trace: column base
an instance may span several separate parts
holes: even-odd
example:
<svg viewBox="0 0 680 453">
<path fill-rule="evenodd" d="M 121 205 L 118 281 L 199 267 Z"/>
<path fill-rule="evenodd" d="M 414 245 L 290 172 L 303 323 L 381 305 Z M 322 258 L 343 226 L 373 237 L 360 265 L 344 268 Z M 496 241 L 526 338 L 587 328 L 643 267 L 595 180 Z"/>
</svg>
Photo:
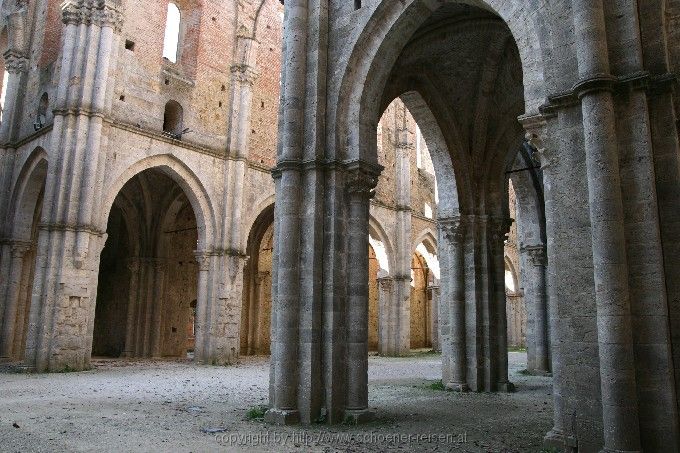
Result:
<svg viewBox="0 0 680 453">
<path fill-rule="evenodd" d="M 552 377 L 552 373 L 550 371 L 540 370 L 531 369 L 527 369 L 526 372 L 531 375 L 534 376 L 548 377 Z"/>
<path fill-rule="evenodd" d="M 499 382 L 498 385 L 498 390 L 499 392 L 508 393 L 512 393 L 516 391 L 515 385 L 511 382 L 509 381 L 505 381 L 507 382 Z"/>
<path fill-rule="evenodd" d="M 543 445 L 548 448 L 552 448 L 560 450 L 565 448 L 565 443 L 564 433 L 560 430 L 553 428 L 544 437 L 543 441 Z"/>
<path fill-rule="evenodd" d="M 451 391 L 458 392 L 462 393 L 470 391 L 469 385 L 466 383 L 458 383 L 450 382 L 452 383 L 447 383 L 445 387 L 447 391 Z"/>
<path fill-rule="evenodd" d="M 290 410 L 272 409 L 268 409 L 265 414 L 264 419 L 266 423 L 278 425 L 291 425 L 298 424 L 300 420 L 299 413 L 297 410 Z"/>
<path fill-rule="evenodd" d="M 375 413 L 367 409 L 359 409 L 357 410 L 346 410 L 344 419 L 346 424 L 352 424 L 354 425 L 366 423 L 372 421 L 375 417 Z"/>
</svg>

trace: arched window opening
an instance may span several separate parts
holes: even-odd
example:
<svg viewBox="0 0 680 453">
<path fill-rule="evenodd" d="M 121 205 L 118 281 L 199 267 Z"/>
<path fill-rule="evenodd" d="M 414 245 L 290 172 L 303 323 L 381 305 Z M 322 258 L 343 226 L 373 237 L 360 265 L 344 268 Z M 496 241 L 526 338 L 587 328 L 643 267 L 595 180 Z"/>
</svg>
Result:
<svg viewBox="0 0 680 453">
<path fill-rule="evenodd" d="M 37 131 L 43 128 L 47 121 L 47 114 L 49 103 L 48 93 L 44 93 L 40 99 L 36 116 L 36 120 L 34 124 L 34 129 Z"/>
<path fill-rule="evenodd" d="M 511 264 L 510 265 L 506 257 L 505 266 L 505 271 L 504 275 L 506 292 L 508 294 L 515 294 L 518 292 L 517 277 L 513 268 Z"/>
<path fill-rule="evenodd" d="M 0 121 L 4 120 L 6 96 L 8 81 L 9 74 L 5 69 L 3 76 L 2 83 L 2 87 L 0 91 Z"/>
<path fill-rule="evenodd" d="M 172 2 L 168 3 L 168 8 L 165 32 L 164 41 L 163 57 L 173 63 L 176 63 L 178 59 L 180 34 L 181 14 L 177 5 Z"/>
<path fill-rule="evenodd" d="M 173 100 L 171 100 L 166 103 L 164 115 L 163 132 L 165 135 L 178 140 L 182 138 L 183 131 L 183 108 L 179 103 Z"/>
</svg>

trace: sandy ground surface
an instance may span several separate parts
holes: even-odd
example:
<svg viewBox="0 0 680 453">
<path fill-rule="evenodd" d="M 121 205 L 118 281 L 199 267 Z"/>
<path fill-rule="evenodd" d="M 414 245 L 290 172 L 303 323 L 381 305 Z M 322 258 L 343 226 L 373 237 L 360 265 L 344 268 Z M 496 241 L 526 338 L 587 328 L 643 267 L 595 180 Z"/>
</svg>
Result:
<svg viewBox="0 0 680 453">
<path fill-rule="evenodd" d="M 542 436 L 552 427 L 551 378 L 527 376 L 520 373 L 526 366 L 526 354 L 510 353 L 511 380 L 518 386 L 514 394 L 458 394 L 429 388 L 440 378 L 441 357 L 431 354 L 399 359 L 374 357 L 369 358 L 369 384 L 370 404 L 377 414 L 375 422 L 357 426 L 273 427 L 247 417 L 248 409 L 266 403 L 268 396 L 268 359 L 251 357 L 238 366 L 226 367 L 197 366 L 186 362 L 157 361 L 153 362 L 96 361 L 94 371 L 45 375 L 0 373 L 0 452 L 111 451 L 162 451 L 185 452 L 223 451 L 412 451 L 540 452 Z M 211 429 L 225 430 L 220 433 L 205 433 Z"/>
</svg>

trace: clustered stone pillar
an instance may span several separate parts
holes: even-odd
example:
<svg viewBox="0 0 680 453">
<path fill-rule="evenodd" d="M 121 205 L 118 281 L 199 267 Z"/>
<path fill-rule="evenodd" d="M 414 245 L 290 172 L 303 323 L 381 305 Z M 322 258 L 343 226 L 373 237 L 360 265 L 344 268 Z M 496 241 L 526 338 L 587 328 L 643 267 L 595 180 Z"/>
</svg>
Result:
<svg viewBox="0 0 680 453">
<path fill-rule="evenodd" d="M 614 79 L 610 74 L 603 0 L 572 0 L 580 81 L 575 88 L 581 100 L 589 193 L 598 334 L 604 442 L 604 451 L 641 451 L 631 315 L 624 228 L 624 218 L 617 143 L 611 139 L 617 135 L 613 99 L 611 90 Z"/>
<path fill-rule="evenodd" d="M 524 274 L 523 280 L 530 283 L 525 286 L 524 298 L 527 304 L 531 304 L 533 308 L 533 336 L 531 345 L 534 350 L 530 352 L 533 360 L 529 360 L 528 368 L 531 373 L 546 374 L 551 372 L 550 355 L 549 324 L 546 284 L 546 274 L 547 260 L 546 249 L 544 245 L 530 245 L 522 248 L 520 252 L 528 257 L 524 262 L 528 265 L 522 270 Z"/>
<path fill-rule="evenodd" d="M 26 356 L 27 364 L 39 371 L 88 368 L 90 361 L 99 258 L 107 237 L 98 218 L 101 206 L 105 152 L 108 137 L 104 119 L 110 115 L 122 24 L 121 3 L 117 0 L 67 0 L 62 4 L 63 40 L 58 88 L 54 106 L 54 119 L 49 148 L 59 151 L 61 158 L 56 160 L 48 173 L 38 240 L 36 273 L 27 340 Z M 86 137 L 86 144 L 76 137 Z"/>
<path fill-rule="evenodd" d="M 414 147 L 410 134 L 407 110 L 403 103 L 398 103 L 395 112 L 395 174 L 395 199 L 397 206 L 395 232 L 395 266 L 392 323 L 392 334 L 394 338 L 390 343 L 395 346 L 389 350 L 389 355 L 402 356 L 410 353 L 410 341 L 411 315 L 410 310 L 412 245 L 411 241 L 412 221 L 411 196 L 411 157 Z"/>
<path fill-rule="evenodd" d="M 440 312 L 442 313 L 441 326 L 443 365 L 443 381 L 448 389 L 463 392 L 469 390 L 467 379 L 466 324 L 466 304 L 465 271 L 464 267 L 466 223 L 462 217 L 446 219 L 438 219 L 440 251 L 443 265 L 441 275 L 442 299 Z"/>
<path fill-rule="evenodd" d="M 368 420 L 374 415 L 368 410 L 368 283 L 367 279 L 369 259 L 366 251 L 369 245 L 368 239 L 369 203 L 378 179 L 362 168 L 349 168 L 348 195 L 349 208 L 348 231 L 348 294 L 346 311 L 347 339 L 347 385 L 346 418 L 350 418 L 356 422 Z"/>
</svg>

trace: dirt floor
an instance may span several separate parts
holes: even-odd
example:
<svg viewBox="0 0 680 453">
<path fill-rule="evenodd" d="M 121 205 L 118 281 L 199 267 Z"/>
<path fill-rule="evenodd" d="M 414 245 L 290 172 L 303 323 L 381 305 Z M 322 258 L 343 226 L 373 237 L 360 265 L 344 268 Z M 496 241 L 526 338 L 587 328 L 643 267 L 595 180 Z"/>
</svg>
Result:
<svg viewBox="0 0 680 453">
<path fill-rule="evenodd" d="M 551 378 L 527 376 L 520 372 L 526 367 L 526 354 L 513 352 L 509 356 L 511 380 L 518 386 L 514 394 L 457 394 L 436 389 L 441 363 L 440 355 L 424 354 L 399 359 L 375 357 L 369 358 L 369 384 L 370 404 L 377 414 L 376 421 L 358 426 L 273 427 L 249 418 L 248 413 L 253 407 L 266 404 L 268 395 L 268 360 L 264 358 L 245 359 L 241 365 L 229 367 L 197 366 L 187 362 L 155 361 L 134 362 L 113 360 L 96 361 L 94 371 L 45 375 L 0 373 L 0 452 L 65 451 L 159 451 L 188 452 L 221 451 L 411 451 L 540 452 L 542 436 L 552 427 Z"/>
</svg>

